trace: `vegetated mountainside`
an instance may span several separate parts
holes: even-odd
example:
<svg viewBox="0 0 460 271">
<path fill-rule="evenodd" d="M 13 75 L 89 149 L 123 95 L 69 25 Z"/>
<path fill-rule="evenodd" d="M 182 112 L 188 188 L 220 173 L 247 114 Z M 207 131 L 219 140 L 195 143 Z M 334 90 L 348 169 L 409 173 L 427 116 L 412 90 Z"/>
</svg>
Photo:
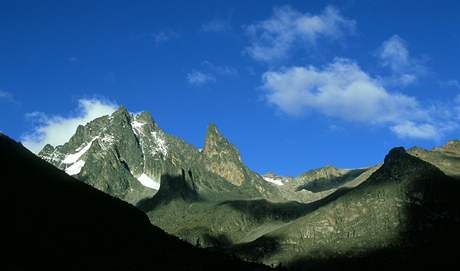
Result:
<svg viewBox="0 0 460 271">
<path fill-rule="evenodd" d="M 340 189 L 354 187 L 365 181 L 378 167 L 354 171 L 350 170 L 341 170 L 342 181 L 336 181 L 333 185 L 329 185 L 327 190 L 316 192 L 308 191 L 300 186 L 307 184 L 305 178 L 298 181 L 293 178 L 279 177 L 272 174 L 264 176 L 284 195 L 288 195 L 290 200 L 272 201 L 268 199 L 236 198 L 219 198 L 203 197 L 194 187 L 193 175 L 186 172 L 175 176 L 164 176 L 159 192 L 151 199 L 143 201 L 137 206 L 151 217 L 152 223 L 161 227 L 170 233 L 198 246 L 207 247 L 227 248 L 237 244 L 249 242 L 289 224 L 293 221 L 315 210 L 326 202 L 332 201 L 342 194 Z M 318 177 L 321 181 L 333 183 L 322 175 Z M 312 176 L 309 180 L 316 181 Z M 214 192 L 215 196 L 220 194 Z"/>
<path fill-rule="evenodd" d="M 147 113 L 132 114 L 121 108 L 110 116 L 99 118 L 80 128 L 68 143 L 54 148 L 50 146 L 45 147 L 40 156 L 83 181 L 103 191 L 134 204 L 148 215 L 151 222 L 169 233 L 200 247 L 209 247 L 237 254 L 243 258 L 275 265 L 279 263 L 293 267 L 315 266 L 323 267 L 333 263 L 349 263 L 366 264 L 369 259 L 383 257 L 399 260 L 393 253 L 412 256 L 417 243 L 412 239 L 407 242 L 407 254 L 401 244 L 399 237 L 416 236 L 406 229 L 418 228 L 413 221 L 422 221 L 424 229 L 416 234 L 429 232 L 425 226 L 433 224 L 437 231 L 445 222 L 457 226 L 457 210 L 446 203 L 453 202 L 453 206 L 458 203 L 452 193 L 459 192 L 457 185 L 434 166 L 397 149 L 388 155 L 384 164 L 362 169 L 339 169 L 329 166 L 307 172 L 297 177 L 283 177 L 272 174 L 261 176 L 247 168 L 242 161 L 238 150 L 220 133 L 215 125 L 208 126 L 204 147 L 202 151 L 162 131 Z M 422 201 L 421 205 L 414 201 L 411 189 L 419 184 L 428 187 L 435 187 L 441 196 L 446 192 L 445 201 Z M 447 151 L 443 149 L 433 162 L 449 175 L 457 169 L 451 162 L 455 148 L 450 144 Z M 430 188 L 420 190 L 422 199 L 430 198 Z M 430 221 L 427 214 L 439 215 L 442 219 Z M 444 244 L 441 234 L 437 245 Z M 150 183 L 155 183 L 154 189 L 147 189 Z M 370 250 L 378 254 L 366 257 Z M 80 160 L 79 170 L 72 169 Z M 450 215 L 451 219 L 443 219 L 446 212 Z M 449 227 L 446 232 L 456 236 Z M 446 191 L 438 187 L 448 187 Z"/>
<path fill-rule="evenodd" d="M 446 144 L 440 147 L 434 148 L 430 151 L 419 147 L 415 147 L 408 150 L 409 153 L 438 167 L 447 175 L 455 178 L 460 179 L 460 140 L 451 140 Z"/>
<path fill-rule="evenodd" d="M 232 270 L 268 270 L 265 266 L 241 262 L 218 253 L 196 248 L 167 234 L 162 230 L 150 224 L 146 215 L 131 205 L 95 189 L 73 178 L 32 154 L 19 144 L 0 134 L 0 160 L 1 168 L 0 175 L 3 185 L 2 203 L 6 208 L 3 217 L 4 222 L 13 226 L 3 232 L 2 244 L 5 270 L 55 269 L 64 270 L 213 270 L 217 269 Z"/>
<path fill-rule="evenodd" d="M 344 188 L 351 188 L 356 186 L 363 182 L 374 172 L 381 166 L 377 165 L 368 168 L 352 169 L 341 169 L 331 166 L 327 166 L 311 170 L 296 177 L 290 177 L 274 176 L 273 174 L 263 177 L 281 181 L 283 185 L 278 187 L 283 194 L 289 195 L 289 199 L 304 203 L 308 203 L 320 200 L 330 195 L 339 189 Z"/>
<path fill-rule="evenodd" d="M 332 201 L 327 202 L 319 208 L 295 220 L 290 223 L 251 242 L 233 248 L 242 258 L 269 263 L 281 263 L 294 269 L 309 267 L 315 269 L 367 267 L 382 270 L 398 267 L 427 268 L 439 265 L 457 265 L 460 253 L 454 248 L 460 240 L 458 229 L 460 225 L 460 204 L 458 196 L 460 185 L 458 181 L 447 176 L 436 167 L 405 152 L 403 148 L 394 148 L 386 157 L 383 165 L 364 182 L 355 188 L 344 189 L 341 196 Z"/>
<path fill-rule="evenodd" d="M 355 179 L 367 170 L 367 168 L 363 169 L 339 169 L 335 167 L 331 166 L 327 166 L 321 168 L 312 170 L 303 174 L 296 178 L 296 182 L 303 183 L 296 189 L 301 190 L 307 190 L 313 192 L 320 192 L 331 189 L 340 187 L 342 185 Z"/>
</svg>

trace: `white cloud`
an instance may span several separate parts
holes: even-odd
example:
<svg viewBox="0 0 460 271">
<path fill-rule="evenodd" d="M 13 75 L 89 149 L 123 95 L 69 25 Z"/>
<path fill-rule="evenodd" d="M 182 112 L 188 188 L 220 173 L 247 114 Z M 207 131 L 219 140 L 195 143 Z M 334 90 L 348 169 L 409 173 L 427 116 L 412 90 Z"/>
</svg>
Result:
<svg viewBox="0 0 460 271">
<path fill-rule="evenodd" d="M 407 47 L 406 42 L 397 35 L 395 35 L 383 42 L 381 50 L 380 55 L 379 55 L 382 61 L 382 65 L 390 67 L 394 71 L 400 71 L 410 65 L 409 53 Z"/>
<path fill-rule="evenodd" d="M 110 114 L 118 108 L 115 104 L 105 101 L 94 99 L 80 99 L 78 102 L 78 108 L 76 116 L 66 117 L 57 115 L 53 116 L 48 116 L 41 112 L 36 112 L 28 114 L 29 117 L 38 124 L 33 131 L 22 136 L 21 140 L 24 146 L 37 154 L 47 143 L 55 146 L 63 144 L 68 141 L 75 132 L 79 125 L 84 125 L 94 119 L 101 116 Z"/>
<path fill-rule="evenodd" d="M 201 30 L 204 32 L 222 32 L 229 31 L 231 28 L 230 21 L 228 20 L 224 20 L 214 19 L 216 20 L 212 20 L 203 24 L 202 23 Z"/>
<path fill-rule="evenodd" d="M 437 115 L 436 108 L 425 109 L 421 106 L 416 98 L 402 94 L 388 91 L 379 80 L 372 78 L 355 63 L 346 59 L 337 59 L 333 62 L 321 69 L 312 66 L 304 67 L 291 67 L 276 71 L 270 71 L 262 74 L 263 86 L 267 91 L 266 96 L 267 101 L 286 113 L 294 115 L 300 115 L 306 110 L 311 110 L 329 116 L 351 121 L 388 126 L 397 135 L 405 137 L 438 139 L 450 124 L 447 120 L 434 120 L 433 116 Z"/>
<path fill-rule="evenodd" d="M 329 6 L 324 9 L 322 13 L 318 15 L 314 15 L 307 13 L 302 13 L 288 6 L 274 8 L 272 17 L 266 20 L 247 26 L 246 31 L 249 35 L 251 44 L 246 48 L 246 52 L 255 59 L 261 61 L 271 61 L 284 58 L 292 47 L 297 44 L 304 46 L 313 46 L 319 38 L 335 39 L 339 39 L 346 34 L 354 31 L 355 27 L 355 21 L 343 17 L 336 8 Z"/>
<path fill-rule="evenodd" d="M 192 85 L 199 86 L 212 82 L 214 82 L 216 81 L 215 77 L 211 74 L 202 72 L 197 70 L 193 70 L 193 71 L 187 74 L 186 76 L 188 83 Z"/>
<path fill-rule="evenodd" d="M 439 139 L 439 133 L 437 129 L 434 125 L 429 124 L 425 124 L 417 125 L 411 121 L 406 121 L 408 122 L 400 123 L 390 128 L 395 133 L 400 137 L 405 138 L 431 139 Z"/>
<path fill-rule="evenodd" d="M 419 76 L 426 73 L 426 68 L 421 64 L 419 60 L 415 59 L 410 55 L 406 41 L 397 35 L 392 35 L 388 40 L 384 41 L 379 49 L 378 56 L 382 66 L 389 68 L 392 72 L 392 76 L 384 79 L 386 83 L 397 84 L 405 86 L 416 82 Z"/>
</svg>

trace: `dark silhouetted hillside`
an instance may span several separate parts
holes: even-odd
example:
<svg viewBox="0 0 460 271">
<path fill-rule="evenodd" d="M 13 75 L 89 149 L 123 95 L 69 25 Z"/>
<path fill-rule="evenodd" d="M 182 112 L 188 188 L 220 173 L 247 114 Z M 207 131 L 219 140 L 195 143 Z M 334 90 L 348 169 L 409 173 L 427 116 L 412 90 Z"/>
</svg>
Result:
<svg viewBox="0 0 460 271">
<path fill-rule="evenodd" d="M 2 246 L 6 262 L 7 270 L 47 270 L 51 269 L 70 270 L 214 270 L 218 269 L 245 270 L 266 270 L 266 266 L 245 263 L 214 252 L 199 249 L 165 233 L 160 229 L 151 225 L 145 214 L 129 204 L 101 192 L 69 176 L 52 165 L 40 159 L 17 143 L 0 133 L 0 177 L 2 185 L 2 204 L 7 210 L 2 219 L 3 223 L 13 226 L 9 231 L 3 231 Z"/>
</svg>

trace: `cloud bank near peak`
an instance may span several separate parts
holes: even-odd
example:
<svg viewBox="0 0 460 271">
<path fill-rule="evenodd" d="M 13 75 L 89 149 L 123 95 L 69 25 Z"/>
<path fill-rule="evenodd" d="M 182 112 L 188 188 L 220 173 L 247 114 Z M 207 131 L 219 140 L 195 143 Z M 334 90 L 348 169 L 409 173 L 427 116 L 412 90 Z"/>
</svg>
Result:
<svg viewBox="0 0 460 271">
<path fill-rule="evenodd" d="M 75 132 L 79 125 L 84 125 L 96 118 L 113 113 L 117 109 L 117 105 L 107 101 L 96 99 L 78 99 L 78 105 L 75 116 L 66 117 L 58 115 L 49 116 L 42 112 L 34 112 L 27 115 L 35 124 L 34 129 L 30 132 L 25 134 L 21 137 L 21 141 L 24 146 L 35 153 L 38 153 L 46 144 L 50 144 L 54 146 L 61 145 L 68 141 Z"/>
</svg>

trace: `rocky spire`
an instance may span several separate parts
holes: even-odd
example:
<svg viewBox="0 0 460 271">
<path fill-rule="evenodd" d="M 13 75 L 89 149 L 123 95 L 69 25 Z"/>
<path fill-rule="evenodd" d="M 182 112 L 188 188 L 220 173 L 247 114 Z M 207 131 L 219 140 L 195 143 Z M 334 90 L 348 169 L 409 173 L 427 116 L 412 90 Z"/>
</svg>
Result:
<svg viewBox="0 0 460 271">
<path fill-rule="evenodd" d="M 206 156 L 211 157 L 215 156 L 217 154 L 224 154 L 235 160 L 240 160 L 240 155 L 238 150 L 220 133 L 215 124 L 209 124 L 207 130 L 204 149 L 203 148 L 203 152 Z"/>
<path fill-rule="evenodd" d="M 245 178 L 245 168 L 241 161 L 239 152 L 218 130 L 215 124 L 209 124 L 206 135 L 205 145 L 203 151 L 203 153 L 209 162 L 207 165 L 208 169 L 218 175 L 226 179 L 233 184 L 238 186 L 242 184 Z"/>
</svg>

